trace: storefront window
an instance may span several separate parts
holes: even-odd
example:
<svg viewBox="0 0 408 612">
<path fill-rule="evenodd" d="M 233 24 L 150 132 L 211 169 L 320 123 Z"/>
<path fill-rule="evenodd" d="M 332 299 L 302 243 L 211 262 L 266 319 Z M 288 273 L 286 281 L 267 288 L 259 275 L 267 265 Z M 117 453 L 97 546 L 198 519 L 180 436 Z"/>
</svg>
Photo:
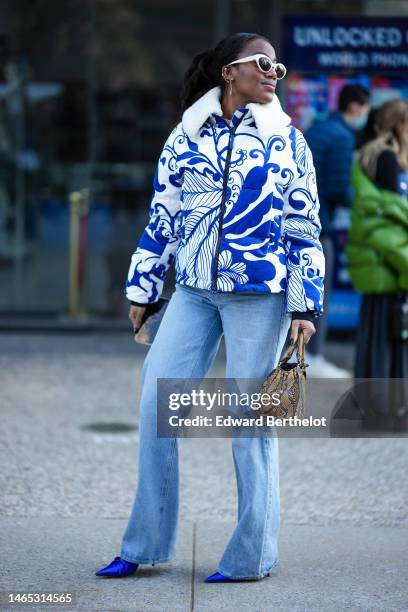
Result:
<svg viewBox="0 0 408 612">
<path fill-rule="evenodd" d="M 281 55 L 284 51 L 284 15 L 340 14 L 340 8 L 325 0 L 256 1 L 242 0 L 173 0 L 92 0 L 51 3 L 46 0 L 4 0 L 0 9 L 0 299 L 0 314 L 27 313 L 67 315 L 75 301 L 77 313 L 124 316 L 128 306 L 122 292 L 131 254 L 146 221 L 155 167 L 164 140 L 179 118 L 179 92 L 182 76 L 192 57 L 232 31 L 256 31 L 269 36 Z M 299 82 L 306 77 L 298 65 L 280 87 L 279 98 L 293 107 L 293 83 L 299 98 Z M 343 3 L 341 11 L 349 15 L 366 14 L 372 4 L 362 1 Z M 75 244 L 71 214 L 75 193 L 79 193 L 81 218 L 77 225 Z M 404 14 L 404 2 L 373 2 L 380 12 L 386 6 Z M 318 89 L 322 86 L 327 97 L 326 74 L 309 75 Z M 324 107 L 309 104 L 310 109 L 323 112 L 331 105 L 327 98 Z M 76 284 L 76 294 L 72 295 L 73 278 Z M 172 283 L 171 271 L 167 287 Z"/>
</svg>

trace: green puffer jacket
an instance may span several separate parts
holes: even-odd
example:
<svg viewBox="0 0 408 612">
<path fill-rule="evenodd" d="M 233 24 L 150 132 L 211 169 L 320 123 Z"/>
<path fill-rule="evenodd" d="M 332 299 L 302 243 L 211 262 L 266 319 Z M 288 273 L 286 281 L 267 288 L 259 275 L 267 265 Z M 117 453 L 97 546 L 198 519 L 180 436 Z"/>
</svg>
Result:
<svg viewBox="0 0 408 612">
<path fill-rule="evenodd" d="M 365 174 L 359 164 L 355 163 L 352 169 L 352 184 L 355 191 L 352 209 L 351 224 L 346 252 L 351 280 L 355 289 L 364 294 L 374 294 L 393 293 L 399 290 L 408 290 L 408 201 L 397 194 L 388 190 L 378 189 Z"/>
</svg>

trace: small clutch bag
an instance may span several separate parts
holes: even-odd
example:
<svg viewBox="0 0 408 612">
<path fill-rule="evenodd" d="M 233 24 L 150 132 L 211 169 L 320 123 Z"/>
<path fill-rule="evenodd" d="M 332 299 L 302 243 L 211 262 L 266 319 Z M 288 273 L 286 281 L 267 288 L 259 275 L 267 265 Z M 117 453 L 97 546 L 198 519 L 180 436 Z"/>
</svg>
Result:
<svg viewBox="0 0 408 612">
<path fill-rule="evenodd" d="M 157 332 L 163 317 L 165 311 L 169 302 L 169 298 L 160 297 L 158 301 L 151 304 L 147 304 L 145 312 L 143 316 L 141 325 L 138 331 L 136 332 L 134 337 L 135 341 L 142 344 L 151 345 Z"/>
<path fill-rule="evenodd" d="M 304 340 L 303 331 L 299 330 L 297 342 L 290 345 L 276 368 L 269 373 L 261 386 L 260 393 L 267 393 L 270 397 L 270 402 L 261 405 L 258 411 L 260 415 L 278 417 L 276 418 L 304 417 L 305 401 L 306 369 L 307 365 L 304 361 Z M 288 362 L 294 351 L 297 346 L 297 363 L 288 363 Z"/>
</svg>

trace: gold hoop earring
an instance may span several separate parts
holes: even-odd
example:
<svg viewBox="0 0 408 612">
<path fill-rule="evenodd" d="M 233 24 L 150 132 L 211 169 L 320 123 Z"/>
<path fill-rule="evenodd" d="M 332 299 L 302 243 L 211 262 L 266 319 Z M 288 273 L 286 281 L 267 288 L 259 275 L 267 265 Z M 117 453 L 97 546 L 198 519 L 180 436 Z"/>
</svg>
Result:
<svg viewBox="0 0 408 612">
<path fill-rule="evenodd" d="M 229 86 L 229 94 L 232 95 L 232 81 L 235 79 L 229 79 L 225 77 L 224 71 L 222 71 L 222 75 L 225 81 Z"/>
<path fill-rule="evenodd" d="M 225 79 L 226 83 L 229 84 L 229 94 L 232 95 L 232 83 L 233 79 Z"/>
</svg>

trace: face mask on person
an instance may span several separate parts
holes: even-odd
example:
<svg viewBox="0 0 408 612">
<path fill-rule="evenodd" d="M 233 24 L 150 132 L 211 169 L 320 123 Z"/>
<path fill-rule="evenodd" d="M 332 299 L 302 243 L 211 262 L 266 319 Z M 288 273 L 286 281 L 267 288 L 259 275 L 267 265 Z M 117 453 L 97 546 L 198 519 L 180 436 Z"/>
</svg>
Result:
<svg viewBox="0 0 408 612">
<path fill-rule="evenodd" d="M 366 126 L 368 117 L 368 114 L 364 114 L 353 119 L 351 126 L 353 130 L 358 131 L 362 130 Z"/>
</svg>

